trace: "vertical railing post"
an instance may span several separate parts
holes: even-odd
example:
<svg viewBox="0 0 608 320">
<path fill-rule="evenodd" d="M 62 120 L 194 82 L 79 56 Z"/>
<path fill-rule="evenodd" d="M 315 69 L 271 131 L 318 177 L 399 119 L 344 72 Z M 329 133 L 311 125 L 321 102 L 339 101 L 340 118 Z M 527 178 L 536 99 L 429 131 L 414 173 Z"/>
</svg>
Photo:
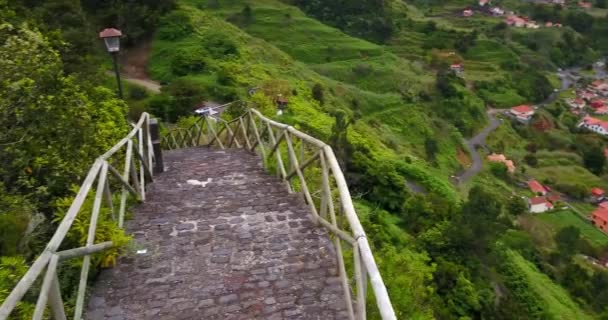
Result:
<svg viewBox="0 0 608 320">
<path fill-rule="evenodd" d="M 336 250 L 339 272 L 344 294 L 348 314 L 350 320 L 354 320 L 355 318 L 347 275 L 342 248 L 341 241 L 338 236 L 334 236 L 334 245 Z M 323 173 L 323 193 L 327 200 L 327 206 L 330 216 L 332 225 L 337 228 L 338 227 L 336 217 L 334 203 L 331 194 L 331 190 L 329 182 L 329 169 L 327 165 L 325 157 L 326 157 L 324 150 L 320 153 L 321 166 Z"/>
<path fill-rule="evenodd" d="M 54 276 L 49 293 L 49 302 L 52 314 L 54 320 L 67 320 L 64 307 L 63 301 L 61 295 L 59 280 L 56 271 Z"/>
<path fill-rule="evenodd" d="M 366 318 L 365 292 L 364 285 L 364 277 L 362 274 L 363 271 L 361 257 L 360 253 L 358 243 L 353 244 L 353 252 L 356 290 L 357 298 L 356 296 L 357 316 L 357 320 L 365 320 Z"/>
<path fill-rule="evenodd" d="M 164 166 L 161 146 L 160 141 L 160 133 L 159 128 L 158 121 L 155 117 L 154 119 L 150 119 L 150 134 L 154 156 L 155 162 L 153 169 L 153 173 L 156 174 L 162 173 L 164 170 Z"/>
</svg>

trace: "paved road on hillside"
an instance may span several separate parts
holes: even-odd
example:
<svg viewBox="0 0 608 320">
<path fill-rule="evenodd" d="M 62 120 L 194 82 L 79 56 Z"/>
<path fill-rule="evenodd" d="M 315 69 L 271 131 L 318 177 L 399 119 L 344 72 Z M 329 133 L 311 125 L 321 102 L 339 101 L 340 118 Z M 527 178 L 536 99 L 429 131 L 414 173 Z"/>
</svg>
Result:
<svg viewBox="0 0 608 320">
<path fill-rule="evenodd" d="M 477 135 L 466 141 L 466 145 L 471 155 L 472 161 L 472 165 L 467 169 L 463 173 L 456 177 L 459 184 L 463 183 L 467 181 L 481 171 L 483 165 L 483 161 L 476 147 L 476 146 L 480 146 L 485 149 L 487 149 L 485 142 L 488 135 L 496 129 L 500 125 L 502 121 L 496 118 L 494 114 L 498 111 L 494 109 L 488 110 L 489 124 L 479 133 Z"/>
<path fill-rule="evenodd" d="M 488 149 L 485 143 L 486 137 L 500 125 L 501 120 L 496 118 L 495 115 L 500 110 L 493 109 L 489 109 L 487 113 L 490 120 L 489 124 L 478 134 L 470 139 L 465 141 L 465 143 L 471 155 L 472 161 L 472 165 L 459 175 L 455 176 L 458 185 L 467 181 L 480 172 L 483 166 L 483 160 L 476 148 L 477 145 L 487 150 Z M 541 107 L 545 106 L 555 101 L 559 97 L 559 93 L 572 87 L 576 81 L 576 76 L 571 73 L 574 72 L 578 72 L 581 68 L 570 68 L 557 73 L 561 81 L 561 87 L 558 91 L 554 92 L 543 101 L 536 106 Z"/>
</svg>

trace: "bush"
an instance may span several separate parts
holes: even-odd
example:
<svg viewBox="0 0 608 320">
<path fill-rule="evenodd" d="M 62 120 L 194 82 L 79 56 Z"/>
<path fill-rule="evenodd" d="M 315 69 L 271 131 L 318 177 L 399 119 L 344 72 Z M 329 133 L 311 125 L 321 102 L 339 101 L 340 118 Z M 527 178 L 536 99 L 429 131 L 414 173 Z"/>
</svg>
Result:
<svg viewBox="0 0 608 320">
<path fill-rule="evenodd" d="M 149 94 L 147 90 L 141 87 L 137 86 L 130 86 L 128 94 L 128 98 L 131 100 L 141 100 L 147 98 Z"/>
<path fill-rule="evenodd" d="M 204 46 L 210 56 L 216 59 L 220 59 L 232 56 L 239 56 L 238 46 L 226 35 L 221 33 L 212 33 L 205 36 Z"/>
<path fill-rule="evenodd" d="M 192 33 L 194 29 L 191 23 L 189 16 L 183 12 L 177 11 L 171 13 L 164 17 L 161 21 L 161 27 L 158 31 L 158 35 L 160 39 L 167 40 L 174 40 L 182 38 Z"/>
<path fill-rule="evenodd" d="M 316 100 L 322 105 L 324 102 L 324 90 L 321 84 L 317 83 L 313 86 L 312 91 L 312 97 Z"/>
<path fill-rule="evenodd" d="M 556 184 L 555 187 L 558 190 L 578 199 L 583 199 L 587 196 L 588 190 L 588 189 L 585 185 L 579 184 Z"/>
<path fill-rule="evenodd" d="M 195 48 L 184 48 L 177 51 L 171 60 L 171 69 L 173 73 L 178 76 L 184 76 L 189 74 L 198 73 L 202 73 L 207 66 L 204 56 L 203 51 Z"/>
<path fill-rule="evenodd" d="M 505 164 L 496 162 L 494 162 L 490 164 L 490 171 L 491 171 L 493 175 L 500 179 L 505 180 L 509 179 L 509 176 L 508 169 Z"/>
<path fill-rule="evenodd" d="M 538 164 L 538 160 L 537 157 L 533 154 L 528 154 L 524 157 L 524 161 L 529 165 L 533 167 L 534 167 Z"/>
</svg>

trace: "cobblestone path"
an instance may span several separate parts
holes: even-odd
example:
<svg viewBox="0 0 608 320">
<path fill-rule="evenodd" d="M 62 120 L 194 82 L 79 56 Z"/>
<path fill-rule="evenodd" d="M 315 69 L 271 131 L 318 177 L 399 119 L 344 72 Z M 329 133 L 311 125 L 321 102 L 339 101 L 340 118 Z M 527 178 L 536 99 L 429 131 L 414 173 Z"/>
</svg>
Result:
<svg viewBox="0 0 608 320">
<path fill-rule="evenodd" d="M 308 209 L 299 195 L 289 194 L 281 181 L 263 171 L 258 157 L 241 150 L 218 151 L 200 148 L 172 151 L 165 154 L 166 172 L 158 176 L 149 189 L 146 202 L 138 206 L 127 226 L 128 232 L 133 235 L 135 244 L 114 268 L 102 271 L 96 279 L 84 319 L 318 319 L 322 320 L 347 319 L 346 307 L 339 278 L 335 252 L 326 232 L 311 222 Z"/>
</svg>

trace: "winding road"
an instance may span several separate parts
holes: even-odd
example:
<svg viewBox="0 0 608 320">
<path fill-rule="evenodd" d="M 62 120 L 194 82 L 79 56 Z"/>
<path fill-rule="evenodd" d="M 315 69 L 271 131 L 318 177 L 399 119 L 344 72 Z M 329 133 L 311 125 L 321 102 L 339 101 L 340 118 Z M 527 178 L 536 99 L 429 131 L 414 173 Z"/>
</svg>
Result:
<svg viewBox="0 0 608 320">
<path fill-rule="evenodd" d="M 464 183 L 480 172 L 483 166 L 483 161 L 477 149 L 478 146 L 488 150 L 485 141 L 488 135 L 501 125 L 502 120 L 495 117 L 495 114 L 501 111 L 496 109 L 488 109 L 487 112 L 489 119 L 489 124 L 480 132 L 475 136 L 468 140 L 465 140 L 465 144 L 469 150 L 472 161 L 472 165 L 464 171 L 458 175 L 454 176 L 457 185 Z M 559 93 L 572 87 L 580 77 L 573 74 L 577 73 L 581 68 L 572 68 L 557 72 L 561 82 L 561 88 L 551 94 L 542 102 L 536 105 L 540 108 L 553 102 L 559 97 Z M 599 78 L 606 76 L 605 72 L 601 72 L 596 69 Z"/>
<path fill-rule="evenodd" d="M 483 163 L 481 156 L 477 150 L 477 145 L 487 150 L 487 145 L 486 147 L 485 141 L 488 135 L 496 129 L 501 124 L 502 120 L 495 117 L 495 113 L 499 111 L 495 109 L 488 109 L 489 124 L 482 131 L 475 136 L 470 139 L 465 141 L 465 144 L 469 150 L 472 160 L 472 165 L 461 174 L 456 177 L 458 185 L 467 181 L 475 175 L 482 169 Z"/>
</svg>

